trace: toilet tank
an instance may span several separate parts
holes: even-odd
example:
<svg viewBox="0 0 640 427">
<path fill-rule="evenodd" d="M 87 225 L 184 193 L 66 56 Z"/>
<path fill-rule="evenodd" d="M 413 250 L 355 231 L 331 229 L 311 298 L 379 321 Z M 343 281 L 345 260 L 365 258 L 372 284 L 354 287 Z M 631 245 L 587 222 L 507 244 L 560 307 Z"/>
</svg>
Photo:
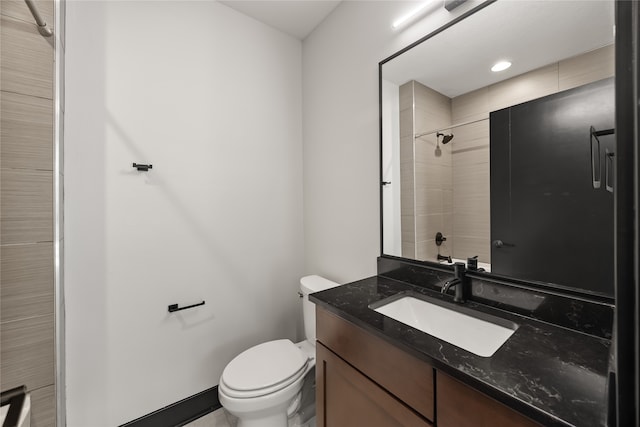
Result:
<svg viewBox="0 0 640 427">
<path fill-rule="evenodd" d="M 303 298 L 303 319 L 305 331 L 305 336 L 306 340 L 315 345 L 316 336 L 315 309 L 315 304 L 309 301 L 309 294 L 339 286 L 341 285 L 316 275 L 301 277 L 300 284 L 300 288 Z"/>
</svg>

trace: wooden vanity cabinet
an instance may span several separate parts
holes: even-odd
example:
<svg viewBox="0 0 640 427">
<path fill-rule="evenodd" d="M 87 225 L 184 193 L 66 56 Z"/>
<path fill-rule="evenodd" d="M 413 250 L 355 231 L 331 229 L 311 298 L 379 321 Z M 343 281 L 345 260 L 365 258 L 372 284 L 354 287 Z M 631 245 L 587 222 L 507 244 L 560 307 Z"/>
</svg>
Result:
<svg viewBox="0 0 640 427">
<path fill-rule="evenodd" d="M 449 376 L 437 371 L 437 426 L 442 427 L 540 427 L 540 425 L 527 418 L 515 411 Z"/>
<path fill-rule="evenodd" d="M 434 370 L 430 365 L 412 356 L 380 338 L 329 312 L 317 307 L 316 312 L 317 357 L 316 366 L 317 425 L 324 427 L 371 426 L 430 426 L 434 418 Z M 345 412 L 357 422 L 347 423 L 341 416 L 346 416 Z M 361 421 L 374 414 L 372 424 Z M 367 383 L 370 388 L 370 392 L 363 388 Z M 341 392 L 339 384 L 344 387 Z M 386 412 L 386 416 L 382 416 L 382 412 Z"/>
<path fill-rule="evenodd" d="M 318 342 L 316 349 L 317 353 L 316 366 L 316 394 L 319 404 L 316 414 L 316 422 L 318 426 L 331 427 L 365 426 L 370 427 L 401 427 L 405 426 L 426 427 L 433 425 L 421 417 L 395 397 L 379 386 Z"/>
<path fill-rule="evenodd" d="M 405 352 L 392 344 L 317 306 L 316 313 L 317 326 L 316 363 L 316 422 L 319 427 L 392 427 L 396 426 L 417 427 L 437 426 L 442 427 L 535 427 L 539 425 L 515 411 L 466 385 L 436 370 L 427 363 Z M 437 401 L 437 416 L 435 409 Z"/>
</svg>

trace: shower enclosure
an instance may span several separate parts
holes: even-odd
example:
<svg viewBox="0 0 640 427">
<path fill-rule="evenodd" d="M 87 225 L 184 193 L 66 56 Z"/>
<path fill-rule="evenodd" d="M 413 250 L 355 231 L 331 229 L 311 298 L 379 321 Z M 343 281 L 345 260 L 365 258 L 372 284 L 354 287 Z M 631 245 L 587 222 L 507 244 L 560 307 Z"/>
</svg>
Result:
<svg viewBox="0 0 640 427">
<path fill-rule="evenodd" d="M 492 269 L 494 273 L 515 277 L 527 277 L 538 281 L 570 286 L 580 282 L 582 289 L 597 293 L 611 295 L 613 291 L 614 235 L 613 231 L 615 131 L 614 78 L 609 78 L 493 112 L 490 116 L 491 130 L 491 249 Z M 567 265 L 567 259 L 582 260 L 573 267 Z"/>
</svg>

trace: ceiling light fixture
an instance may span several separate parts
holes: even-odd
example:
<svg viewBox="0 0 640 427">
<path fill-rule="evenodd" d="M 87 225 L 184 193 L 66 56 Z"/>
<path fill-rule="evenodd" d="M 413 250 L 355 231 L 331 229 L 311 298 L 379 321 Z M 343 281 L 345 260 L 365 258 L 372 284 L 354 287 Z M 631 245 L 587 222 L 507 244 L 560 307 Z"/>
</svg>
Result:
<svg viewBox="0 0 640 427">
<path fill-rule="evenodd" d="M 432 2 L 432 0 L 427 0 L 419 5 L 419 6 L 409 13 L 400 18 L 393 22 L 392 27 L 394 30 L 398 28 L 415 17 L 426 8 L 426 6 Z"/>
<path fill-rule="evenodd" d="M 491 71 L 496 72 L 504 71 L 505 70 L 512 66 L 511 62 L 507 61 L 501 61 L 492 66 Z"/>
</svg>

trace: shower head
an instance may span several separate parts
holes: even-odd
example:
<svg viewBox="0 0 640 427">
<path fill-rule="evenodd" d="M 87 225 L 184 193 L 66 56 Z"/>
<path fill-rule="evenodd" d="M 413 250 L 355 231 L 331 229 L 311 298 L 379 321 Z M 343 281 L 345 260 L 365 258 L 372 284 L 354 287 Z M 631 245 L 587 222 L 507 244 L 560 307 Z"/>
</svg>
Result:
<svg viewBox="0 0 640 427">
<path fill-rule="evenodd" d="M 442 142 L 443 145 L 445 145 L 451 141 L 453 139 L 454 135 L 452 134 L 446 135 L 441 133 L 437 133 L 437 138 L 441 136 L 443 137 Z"/>
</svg>

